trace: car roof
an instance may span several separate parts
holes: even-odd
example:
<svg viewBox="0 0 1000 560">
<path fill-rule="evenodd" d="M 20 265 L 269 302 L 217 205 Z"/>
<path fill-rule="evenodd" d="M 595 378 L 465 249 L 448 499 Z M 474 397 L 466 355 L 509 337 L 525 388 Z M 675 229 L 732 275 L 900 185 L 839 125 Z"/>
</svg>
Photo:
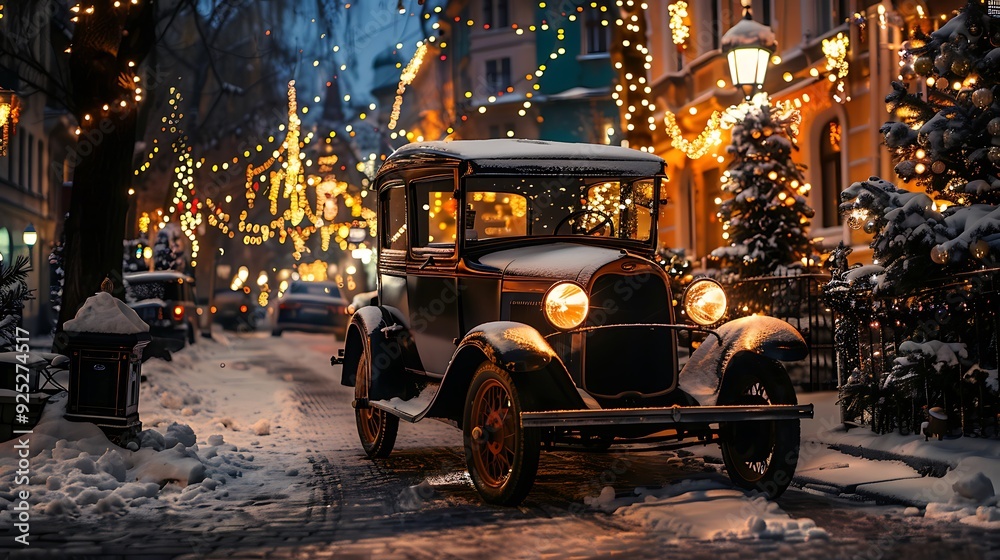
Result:
<svg viewBox="0 0 1000 560">
<path fill-rule="evenodd" d="M 389 156 L 380 170 L 379 175 L 398 169 L 402 164 L 429 163 L 441 160 L 469 164 L 462 172 L 466 175 L 475 173 L 484 174 L 508 174 L 519 173 L 553 175 L 564 175 L 569 174 L 588 175 L 649 176 L 664 174 L 665 161 L 655 155 L 632 149 L 600 144 L 572 143 L 525 139 L 491 139 L 420 142 L 405 145 Z"/>
<path fill-rule="evenodd" d="M 123 274 L 123 278 L 127 281 L 132 282 L 178 281 L 176 280 L 183 280 L 189 282 L 194 282 L 193 278 L 180 272 L 174 271 L 153 271 L 151 272 L 140 272 Z"/>
</svg>

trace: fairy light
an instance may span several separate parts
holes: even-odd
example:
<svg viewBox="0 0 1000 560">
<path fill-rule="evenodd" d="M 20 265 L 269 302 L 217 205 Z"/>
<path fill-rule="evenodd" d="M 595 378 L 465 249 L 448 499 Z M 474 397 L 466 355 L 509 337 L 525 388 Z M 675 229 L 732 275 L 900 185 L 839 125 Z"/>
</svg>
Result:
<svg viewBox="0 0 1000 560">
<path fill-rule="evenodd" d="M 829 80 L 834 83 L 832 95 L 835 101 L 842 104 L 847 102 L 851 99 L 846 90 L 845 80 L 849 72 L 849 63 L 847 59 L 850 45 L 849 38 L 840 31 L 836 36 L 822 41 L 822 51 L 826 58 L 826 69 L 829 73 Z"/>
<path fill-rule="evenodd" d="M 388 125 L 388 130 L 393 130 L 396 128 L 403 99 L 403 95 L 407 86 L 414 80 L 422 64 L 428 48 L 426 43 L 421 42 L 406 67 L 402 71 Z"/>
<path fill-rule="evenodd" d="M 669 26 L 671 33 L 672 42 L 680 49 L 686 49 L 686 42 L 690 35 L 690 29 L 686 22 L 688 15 L 688 4 L 684 1 L 678 1 L 668 6 Z"/>
</svg>

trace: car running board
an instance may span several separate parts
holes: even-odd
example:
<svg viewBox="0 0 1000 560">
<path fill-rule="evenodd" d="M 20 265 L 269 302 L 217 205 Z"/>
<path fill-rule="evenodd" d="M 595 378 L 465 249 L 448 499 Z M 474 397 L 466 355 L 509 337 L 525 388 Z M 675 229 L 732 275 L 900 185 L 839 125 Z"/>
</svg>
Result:
<svg viewBox="0 0 1000 560">
<path fill-rule="evenodd" d="M 805 419 L 812 418 L 814 414 L 812 403 L 804 405 L 744 405 L 722 406 L 681 406 L 650 408 L 634 408 L 587 410 L 563 410 L 522 413 L 522 427 L 527 428 L 592 426 L 638 424 L 657 424 L 666 425 L 696 423 L 709 423 L 739 421 L 764 421 Z"/>
</svg>

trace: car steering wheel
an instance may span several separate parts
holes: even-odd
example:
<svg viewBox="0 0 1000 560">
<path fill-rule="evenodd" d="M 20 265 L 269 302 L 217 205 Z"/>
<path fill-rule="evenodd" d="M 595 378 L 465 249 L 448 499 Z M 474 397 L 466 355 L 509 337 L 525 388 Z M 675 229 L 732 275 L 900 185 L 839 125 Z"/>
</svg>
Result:
<svg viewBox="0 0 1000 560">
<path fill-rule="evenodd" d="M 592 235 L 607 226 L 610 231 L 608 237 L 614 237 L 615 234 L 613 221 L 611 217 L 604 212 L 594 209 L 582 209 L 571 213 L 561 219 L 555 228 L 552 235 L 557 235 L 560 229 L 573 218 L 583 216 L 589 214 L 594 214 L 602 218 L 602 221 L 590 229 L 586 229 L 582 226 L 578 226 L 578 233 L 582 232 L 585 235 Z"/>
</svg>

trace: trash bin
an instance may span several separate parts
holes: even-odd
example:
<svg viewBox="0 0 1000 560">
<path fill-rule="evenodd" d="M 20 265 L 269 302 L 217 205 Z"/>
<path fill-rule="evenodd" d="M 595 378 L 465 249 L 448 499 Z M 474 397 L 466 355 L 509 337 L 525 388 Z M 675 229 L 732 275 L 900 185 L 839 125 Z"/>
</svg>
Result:
<svg viewBox="0 0 1000 560">
<path fill-rule="evenodd" d="M 69 394 L 65 418 L 72 421 L 92 422 L 102 429 L 111 441 L 124 447 L 136 439 L 141 428 L 138 410 L 142 350 L 151 340 L 147 325 L 127 306 L 107 293 L 99 293 L 87 300 L 74 320 L 67 321 L 64 327 L 67 336 L 67 353 L 70 359 Z"/>
</svg>

